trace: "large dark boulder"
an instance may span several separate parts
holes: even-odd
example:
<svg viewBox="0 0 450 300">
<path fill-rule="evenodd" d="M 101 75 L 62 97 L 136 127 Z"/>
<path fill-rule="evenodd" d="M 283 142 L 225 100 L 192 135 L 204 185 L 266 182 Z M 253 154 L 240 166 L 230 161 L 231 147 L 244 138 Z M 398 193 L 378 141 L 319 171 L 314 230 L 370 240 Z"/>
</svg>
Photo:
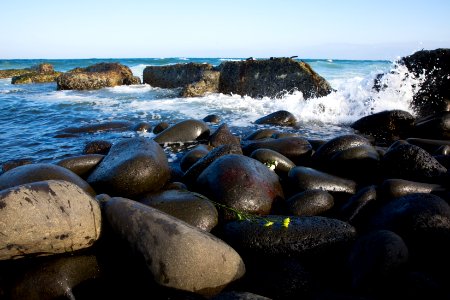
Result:
<svg viewBox="0 0 450 300">
<path fill-rule="evenodd" d="M 404 65 L 417 77 L 425 75 L 425 80 L 420 84 L 420 88 L 413 97 L 412 105 L 417 112 L 419 116 L 424 116 L 442 111 L 448 111 L 450 107 L 450 79 L 450 49 L 422 50 L 401 59 L 400 63 Z"/>
<path fill-rule="evenodd" d="M 222 156 L 209 165 L 200 175 L 197 180 L 197 184 L 199 192 L 205 195 L 210 199 L 221 204 L 238 211 L 252 214 L 265 215 L 269 214 L 275 201 L 283 199 L 283 191 L 278 176 L 263 164 L 256 160 L 242 155 L 231 154 Z M 226 210 L 225 217 L 228 218 L 237 217 Z"/>
<path fill-rule="evenodd" d="M 333 90 L 327 81 L 316 73 L 312 69 L 306 62 L 299 62 L 289 58 L 275 58 L 267 60 L 228 61 L 223 63 L 218 67 L 221 71 L 219 90 L 221 93 L 245 95 L 257 98 L 266 97 L 279 97 L 286 93 L 291 93 L 297 90 L 302 92 L 305 99 L 316 97 L 326 96 Z"/>
<path fill-rule="evenodd" d="M 118 63 L 99 63 L 85 68 L 77 68 L 65 73 L 57 78 L 57 90 L 91 90 L 122 85 L 140 84 L 140 78 L 133 75 L 132 71 L 128 67 Z"/>
<path fill-rule="evenodd" d="M 212 65 L 208 64 L 192 63 L 187 64 L 179 64 L 163 66 L 149 66 L 144 69 L 143 76 L 143 82 L 155 87 L 168 88 L 184 88 L 181 92 L 181 97 L 189 97 L 202 96 L 208 92 L 217 92 L 218 90 L 220 72 L 214 70 Z"/>
<path fill-rule="evenodd" d="M 104 192 L 114 196 L 118 195 L 122 196 L 133 197 L 147 192 L 156 191 L 162 188 L 170 176 L 170 171 L 166 156 L 162 148 L 155 142 L 149 139 L 139 137 L 123 140 L 112 146 L 109 152 L 94 171 L 90 175 L 87 180 L 99 192 Z"/>
<path fill-rule="evenodd" d="M 374 137 L 377 142 L 385 143 L 394 141 L 408 136 L 412 130 L 415 119 L 411 114 L 405 111 L 397 110 L 391 110 L 389 111 L 384 111 L 363 117 L 352 124 L 351 127 L 359 131 L 360 133 Z"/>
<path fill-rule="evenodd" d="M 172 126 L 164 130 L 154 137 L 154 141 L 160 144 L 168 143 L 181 142 L 189 142 L 209 137 L 210 131 L 209 127 L 205 122 L 193 119 L 183 121 L 179 122 Z"/>
</svg>

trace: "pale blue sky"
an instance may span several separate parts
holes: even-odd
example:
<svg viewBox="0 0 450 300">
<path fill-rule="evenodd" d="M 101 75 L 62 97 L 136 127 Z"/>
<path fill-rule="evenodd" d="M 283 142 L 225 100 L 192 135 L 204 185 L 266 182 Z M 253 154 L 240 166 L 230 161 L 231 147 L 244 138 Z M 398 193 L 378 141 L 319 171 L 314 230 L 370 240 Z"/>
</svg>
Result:
<svg viewBox="0 0 450 300">
<path fill-rule="evenodd" d="M 82 58 L 185 57 L 260 57 L 297 55 L 303 58 L 391 59 L 409 54 L 422 48 L 431 49 L 450 46 L 450 0 L 376 0 L 284 0 L 273 1 L 265 0 L 230 0 L 226 1 L 184 0 L 145 1 L 141 0 L 21 0 L 21 1 L 0 1 L 0 59 L 19 58 Z"/>
</svg>

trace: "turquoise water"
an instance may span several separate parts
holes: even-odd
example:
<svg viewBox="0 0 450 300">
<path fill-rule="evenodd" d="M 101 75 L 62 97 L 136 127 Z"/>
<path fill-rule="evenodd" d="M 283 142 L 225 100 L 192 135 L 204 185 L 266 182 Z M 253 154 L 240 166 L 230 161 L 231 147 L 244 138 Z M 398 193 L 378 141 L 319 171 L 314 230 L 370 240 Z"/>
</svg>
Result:
<svg viewBox="0 0 450 300">
<path fill-rule="evenodd" d="M 216 114 L 222 117 L 222 121 L 228 124 L 236 135 L 243 135 L 258 127 L 252 122 L 262 116 L 277 110 L 284 109 L 292 112 L 300 122 L 300 128 L 290 131 L 296 131 L 308 138 L 329 138 L 353 131 L 347 126 L 364 115 L 388 109 L 401 109 L 411 111 L 410 104 L 416 80 L 410 76 L 405 76 L 407 71 L 388 61 L 312 60 L 304 59 L 318 73 L 327 79 L 336 91 L 326 97 L 304 100 L 302 94 L 298 92 L 280 99 L 256 99 L 234 95 L 213 94 L 203 97 L 182 99 L 177 97 L 177 91 L 152 87 L 148 85 L 123 86 L 92 91 L 57 91 L 55 83 L 25 85 L 10 85 L 10 79 L 0 79 L 0 163 L 13 159 L 30 158 L 35 161 L 52 161 L 80 153 L 87 142 L 98 139 L 114 140 L 138 134 L 131 131 L 90 133 L 68 138 L 56 138 L 57 132 L 68 127 L 74 127 L 108 121 L 124 120 L 136 123 L 145 121 L 155 125 L 161 121 L 174 122 L 189 118 L 201 119 L 210 114 Z M 119 62 L 130 67 L 134 75 L 142 77 L 143 70 L 146 66 L 193 62 L 208 63 L 216 65 L 228 60 L 242 60 L 239 58 L 148 58 L 142 59 L 20 60 L 0 60 L 0 69 L 25 68 L 44 62 L 52 63 L 57 71 L 67 71 L 76 67 L 83 67 L 101 62 Z M 374 91 L 372 88 L 375 75 L 394 70 L 385 79 L 389 87 L 380 93 Z M 145 133 L 144 136 L 152 137 L 152 133 Z"/>
</svg>

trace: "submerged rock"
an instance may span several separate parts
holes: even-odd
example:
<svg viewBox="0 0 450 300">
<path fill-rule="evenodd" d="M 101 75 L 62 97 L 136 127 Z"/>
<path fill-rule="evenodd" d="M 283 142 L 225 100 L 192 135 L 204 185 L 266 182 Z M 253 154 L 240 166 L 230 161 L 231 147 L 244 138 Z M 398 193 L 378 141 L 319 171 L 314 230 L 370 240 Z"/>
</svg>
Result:
<svg viewBox="0 0 450 300">
<path fill-rule="evenodd" d="M 122 198 L 113 198 L 105 203 L 105 215 L 112 229 L 130 244 L 138 253 L 144 257 L 148 268 L 158 284 L 180 290 L 193 292 L 208 296 L 217 294 L 230 283 L 242 277 L 245 272 L 245 265 L 238 253 L 225 243 L 212 235 L 164 213 L 158 210 L 134 201 Z"/>
<path fill-rule="evenodd" d="M 101 227 L 101 218 L 100 207 L 93 197 L 74 184 L 66 181 L 58 181 L 50 180 L 17 186 L 0 192 L 0 245 L 4 245 L 0 250 L 0 260 L 19 258 L 29 256 L 42 256 L 73 251 L 91 246 L 99 238 Z"/>
<path fill-rule="evenodd" d="M 84 68 L 77 68 L 65 73 L 57 78 L 57 90 L 92 90 L 107 87 L 112 87 L 120 85 L 125 85 L 140 84 L 140 78 L 133 75 L 132 71 L 128 67 L 118 63 L 100 63 Z"/>
<path fill-rule="evenodd" d="M 279 97 L 286 93 L 291 93 L 297 90 L 302 92 L 305 99 L 316 97 L 325 96 L 331 92 L 332 88 L 326 80 L 313 71 L 309 64 L 302 62 L 298 62 L 289 58 L 275 58 L 267 60 L 260 60 L 230 61 L 224 62 L 218 67 L 221 71 L 219 89 L 220 93 L 246 95 L 257 98 L 266 97 Z"/>
</svg>

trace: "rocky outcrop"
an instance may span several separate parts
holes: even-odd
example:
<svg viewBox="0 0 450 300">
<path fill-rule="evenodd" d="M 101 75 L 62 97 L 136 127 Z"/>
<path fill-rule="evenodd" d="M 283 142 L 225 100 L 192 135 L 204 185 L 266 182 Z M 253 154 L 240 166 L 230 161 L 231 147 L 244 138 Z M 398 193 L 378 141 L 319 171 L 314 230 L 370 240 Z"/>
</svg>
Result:
<svg viewBox="0 0 450 300">
<path fill-rule="evenodd" d="M 106 87 L 112 87 L 120 85 L 125 85 L 140 84 L 140 80 L 139 77 L 133 76 L 132 72 L 128 67 L 118 63 L 100 63 L 84 68 L 76 68 L 64 74 L 57 79 L 57 86 L 58 90 L 89 90 L 98 89 Z"/>
<path fill-rule="evenodd" d="M 280 97 L 287 93 L 291 93 L 297 90 L 302 92 L 305 99 L 324 96 L 328 95 L 333 90 L 326 80 L 313 71 L 309 64 L 303 62 L 299 62 L 289 58 L 273 58 L 268 60 L 227 61 L 218 66 L 221 71 L 219 90 L 221 93 L 246 95 L 256 98 L 267 97 Z"/>
<path fill-rule="evenodd" d="M 30 69 L 7 69 L 3 70 L 0 70 L 0 79 L 7 78 L 11 78 L 15 76 L 18 76 L 29 73 L 30 71 Z"/>
<path fill-rule="evenodd" d="M 412 104 L 419 116 L 424 116 L 444 111 L 450 110 L 450 91 L 448 87 L 450 84 L 450 77 L 447 75 L 450 74 L 450 49 L 423 50 L 401 59 L 400 63 L 404 65 L 417 77 L 425 75 L 425 80 L 421 83 L 420 88 L 413 98 Z"/>
<path fill-rule="evenodd" d="M 36 66 L 31 67 L 27 73 L 22 74 L 13 76 L 11 82 L 13 84 L 21 84 L 42 83 L 53 82 L 63 73 L 54 71 L 53 65 L 47 63 L 43 63 Z"/>
<path fill-rule="evenodd" d="M 213 66 L 209 64 L 189 63 L 187 64 L 179 64 L 164 66 L 149 66 L 144 69 L 143 76 L 143 82 L 151 85 L 155 87 L 168 88 L 183 88 L 180 94 L 183 97 L 192 97 L 203 96 L 209 92 L 218 92 L 219 80 L 220 72 L 213 70 Z"/>
</svg>

